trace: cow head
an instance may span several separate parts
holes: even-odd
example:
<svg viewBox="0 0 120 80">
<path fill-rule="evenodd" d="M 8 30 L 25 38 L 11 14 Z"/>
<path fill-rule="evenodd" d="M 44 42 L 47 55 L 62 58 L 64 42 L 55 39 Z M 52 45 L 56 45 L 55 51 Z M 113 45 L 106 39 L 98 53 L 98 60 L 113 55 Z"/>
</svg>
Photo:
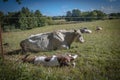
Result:
<svg viewBox="0 0 120 80">
<path fill-rule="evenodd" d="M 80 30 L 74 30 L 74 31 L 76 35 L 76 39 L 75 40 L 76 42 L 80 42 L 83 43 L 84 41 L 82 34 L 81 34 Z"/>
<path fill-rule="evenodd" d="M 90 33 L 88 34 L 92 33 L 92 31 L 86 28 L 83 28 L 79 30 L 81 31 L 79 32 L 84 33 Z"/>
<path fill-rule="evenodd" d="M 78 56 L 79 55 L 75 55 L 73 56 L 69 55 L 70 59 L 70 62 L 73 67 L 75 67 L 76 63 L 74 61 Z"/>
<path fill-rule="evenodd" d="M 96 29 L 96 31 L 102 30 L 102 27 L 97 26 Z"/>
<path fill-rule="evenodd" d="M 78 56 L 79 55 L 70 56 L 72 55 L 66 55 L 64 56 L 59 56 L 58 59 L 60 60 L 58 60 L 60 64 L 60 67 L 65 66 L 71 66 L 75 67 L 75 65 L 76 65 L 74 61 Z"/>
</svg>

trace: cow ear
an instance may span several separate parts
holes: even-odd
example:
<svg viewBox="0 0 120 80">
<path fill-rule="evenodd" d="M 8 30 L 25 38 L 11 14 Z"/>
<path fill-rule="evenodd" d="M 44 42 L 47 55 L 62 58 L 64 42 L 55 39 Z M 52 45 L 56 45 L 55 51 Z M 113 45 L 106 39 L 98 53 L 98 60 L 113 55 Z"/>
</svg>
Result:
<svg viewBox="0 0 120 80">
<path fill-rule="evenodd" d="M 76 28 L 75 30 L 74 28 L 74 32 L 77 32 Z"/>
<path fill-rule="evenodd" d="M 72 58 L 76 59 L 78 56 L 79 55 L 76 55 L 72 56 Z"/>
</svg>

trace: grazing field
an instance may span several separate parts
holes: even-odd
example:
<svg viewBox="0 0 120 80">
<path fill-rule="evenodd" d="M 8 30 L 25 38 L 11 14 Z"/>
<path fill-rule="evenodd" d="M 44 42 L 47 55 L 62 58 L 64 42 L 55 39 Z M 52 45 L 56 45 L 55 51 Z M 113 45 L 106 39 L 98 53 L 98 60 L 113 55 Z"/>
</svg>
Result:
<svg viewBox="0 0 120 80">
<path fill-rule="evenodd" d="M 117 20 L 103 20 L 91 22 L 85 22 L 73 24 L 55 25 L 47 26 L 30 30 L 17 32 L 11 32 L 3 33 L 3 43 L 9 43 L 9 46 L 5 46 L 4 48 L 4 52 L 6 52 L 18 49 L 20 48 L 19 45 L 20 41 L 28 37 L 33 34 L 37 34 L 43 32 L 48 32 L 61 29 L 79 29 L 85 27 L 86 27 L 92 30 L 94 32 L 91 34 L 83 34 L 83 35 L 85 42 L 81 44 L 82 43 L 76 43 L 74 42 L 69 50 L 61 50 L 46 52 L 41 52 L 33 54 L 34 53 L 28 53 L 32 55 L 30 56 L 39 55 L 48 55 L 59 54 L 63 54 L 68 52 L 73 54 L 77 54 L 79 55 L 77 59 L 76 60 L 76 66 L 75 68 L 69 67 L 61 67 L 63 68 L 55 67 L 50 67 L 36 66 L 32 64 L 26 63 L 21 63 L 19 59 L 25 55 L 17 54 L 5 55 L 6 60 L 6 64 L 2 65 L 0 69 L 0 76 L 2 76 L 0 80 L 8 80 L 7 77 L 12 80 L 120 80 L 120 21 L 119 19 Z M 100 26 L 104 29 L 102 30 L 97 32 L 96 30 L 95 32 L 96 26 Z M 7 69 L 2 69 L 2 68 L 6 68 Z M 18 60 L 17 61 L 17 62 L 14 61 Z M 7 75 L 2 75 L 5 74 Z"/>
</svg>

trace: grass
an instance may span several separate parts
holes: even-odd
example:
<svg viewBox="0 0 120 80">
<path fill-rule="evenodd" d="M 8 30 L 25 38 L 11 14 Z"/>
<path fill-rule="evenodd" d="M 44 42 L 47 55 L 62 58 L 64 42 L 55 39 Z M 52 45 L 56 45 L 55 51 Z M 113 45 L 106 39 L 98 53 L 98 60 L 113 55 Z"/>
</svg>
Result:
<svg viewBox="0 0 120 80">
<path fill-rule="evenodd" d="M 86 27 L 92 30 L 94 32 L 91 34 L 83 34 L 84 40 L 85 38 L 85 43 L 81 44 L 79 42 L 79 44 L 74 42 L 69 50 L 61 50 L 46 52 L 40 52 L 36 54 L 29 53 L 32 55 L 30 56 L 39 55 L 45 55 L 62 54 L 69 52 L 73 54 L 78 54 L 79 56 L 76 61 L 77 65 L 76 64 L 76 68 L 66 67 L 62 68 L 54 67 L 50 67 L 36 66 L 32 64 L 26 63 L 25 64 L 21 63 L 17 66 L 21 66 L 23 67 L 21 68 L 26 70 L 22 70 L 23 74 L 24 75 L 20 76 L 20 80 L 26 80 L 26 78 L 30 77 L 31 79 L 32 80 L 119 80 L 120 78 L 120 21 L 119 19 L 117 20 L 103 20 L 91 22 L 85 22 L 73 24 L 55 25 L 47 26 L 30 30 L 26 31 L 14 32 L 3 33 L 3 43 L 9 43 L 9 47 L 4 47 L 4 51 L 6 52 L 21 48 L 19 46 L 20 41 L 24 39 L 33 34 L 37 34 L 43 32 L 52 31 L 62 29 L 79 29 L 83 27 Z M 13 61 L 14 62 L 24 56 L 19 54 L 17 55 L 10 55 L 5 56 L 5 58 Z M 95 31 L 96 26 L 100 26 L 103 27 L 103 30 L 98 32 Z"/>
</svg>

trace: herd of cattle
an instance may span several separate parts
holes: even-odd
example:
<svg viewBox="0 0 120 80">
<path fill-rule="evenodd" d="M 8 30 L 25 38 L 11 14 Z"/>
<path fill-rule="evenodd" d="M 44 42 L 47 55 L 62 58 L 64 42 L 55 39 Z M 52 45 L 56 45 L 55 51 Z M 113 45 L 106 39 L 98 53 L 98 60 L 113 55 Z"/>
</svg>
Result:
<svg viewBox="0 0 120 80">
<path fill-rule="evenodd" d="M 20 42 L 20 45 L 22 49 L 22 53 L 33 52 L 47 51 L 54 50 L 69 49 L 71 45 L 73 42 L 74 41 L 82 43 L 86 41 L 83 38 L 82 33 L 89 33 L 89 34 L 93 32 L 87 28 L 81 28 L 83 29 L 75 30 L 60 30 L 52 32 L 45 33 L 35 34 L 37 35 L 32 35 L 26 39 Z M 37 56 L 31 58 L 27 57 L 30 55 L 26 55 L 22 60 L 24 62 L 28 62 L 36 64 L 41 64 L 45 66 L 69 66 L 71 65 L 75 67 L 75 63 L 74 61 L 77 57 L 77 55 L 73 55 L 73 57 L 70 53 L 68 56 L 68 54 L 66 55 L 61 55 L 45 56 L 39 56 L 35 57 Z M 100 27 L 96 27 L 96 31 L 102 30 L 102 28 Z"/>
</svg>

